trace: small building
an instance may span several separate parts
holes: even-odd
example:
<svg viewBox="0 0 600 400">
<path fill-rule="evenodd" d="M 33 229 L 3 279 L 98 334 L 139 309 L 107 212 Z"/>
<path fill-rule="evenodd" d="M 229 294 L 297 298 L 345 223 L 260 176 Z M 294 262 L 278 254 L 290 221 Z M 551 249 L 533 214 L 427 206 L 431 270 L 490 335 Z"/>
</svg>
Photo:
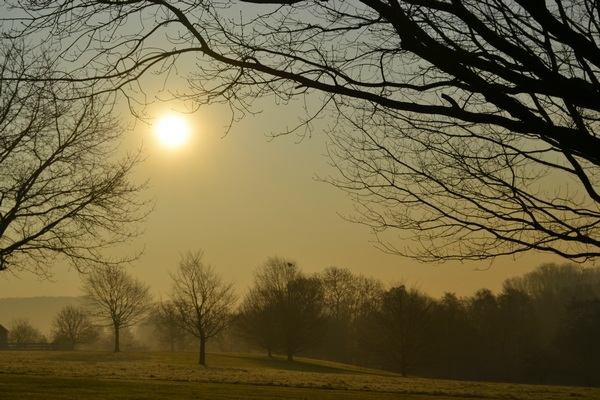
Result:
<svg viewBox="0 0 600 400">
<path fill-rule="evenodd" d="M 0 349 L 6 349 L 8 346 L 8 330 L 4 327 L 1 324 L 0 327 Z"/>
</svg>

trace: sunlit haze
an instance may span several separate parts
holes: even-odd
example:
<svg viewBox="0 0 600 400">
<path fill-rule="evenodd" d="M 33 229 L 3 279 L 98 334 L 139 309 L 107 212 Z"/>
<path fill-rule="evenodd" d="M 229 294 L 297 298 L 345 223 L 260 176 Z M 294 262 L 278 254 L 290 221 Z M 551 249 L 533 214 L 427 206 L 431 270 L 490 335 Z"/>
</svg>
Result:
<svg viewBox="0 0 600 400">
<path fill-rule="evenodd" d="M 189 251 L 204 250 L 206 260 L 228 280 L 235 280 L 237 290 L 243 294 L 251 283 L 254 270 L 271 256 L 279 256 L 295 260 L 305 273 L 317 273 L 330 266 L 346 267 L 354 273 L 378 278 L 388 285 L 403 282 L 414 285 L 437 297 L 448 291 L 468 296 L 483 287 L 499 291 L 504 279 L 525 273 L 546 261 L 561 260 L 532 253 L 517 259 L 507 258 L 480 262 L 448 263 L 440 265 L 420 264 L 412 260 L 384 253 L 375 247 L 373 235 L 367 227 L 352 223 L 342 217 L 352 215 L 353 206 L 346 193 L 318 180 L 334 173 L 325 155 L 327 143 L 324 125 L 316 125 L 311 137 L 285 136 L 271 140 L 271 134 L 280 132 L 297 121 L 294 116 L 302 112 L 299 106 L 278 107 L 265 101 L 263 114 L 243 119 L 225 136 L 229 117 L 226 107 L 210 106 L 185 117 L 194 132 L 177 152 L 164 151 L 165 145 L 156 141 L 154 127 L 136 123 L 134 130 L 126 133 L 126 145 L 133 149 L 144 146 L 146 160 L 135 173 L 135 180 L 149 180 L 151 187 L 144 195 L 155 199 L 156 206 L 145 226 L 145 235 L 114 251 L 118 254 L 143 250 L 143 255 L 131 268 L 131 273 L 149 284 L 157 297 L 166 295 L 169 285 L 169 272 L 176 268 L 181 255 Z M 12 297 L 80 295 L 80 279 L 78 273 L 60 264 L 53 269 L 54 275 L 52 282 L 26 273 L 15 276 L 4 274 L 0 277 L 0 297 Z M 182 122 L 160 121 L 172 129 Z"/>
<path fill-rule="evenodd" d="M 125 150 L 143 148 L 145 160 L 132 177 L 139 182 L 149 181 L 150 189 L 142 196 L 155 199 L 155 210 L 144 225 L 145 233 L 134 241 L 114 250 L 116 255 L 130 254 L 143 250 L 143 255 L 132 266 L 129 272 L 150 285 L 155 296 L 164 298 L 170 283 L 169 273 L 176 268 L 181 255 L 189 251 L 204 250 L 205 259 L 227 280 L 235 280 L 238 293 L 243 294 L 252 282 L 253 272 L 270 257 L 279 256 L 294 260 L 305 273 L 317 273 L 330 266 L 347 268 L 354 273 L 381 279 L 385 284 L 406 283 L 438 297 L 449 291 L 469 296 L 482 287 L 499 291 L 505 279 L 528 272 L 547 261 L 564 261 L 559 258 L 532 252 L 517 258 L 508 257 L 478 262 L 450 262 L 440 265 L 422 264 L 410 259 L 384 253 L 376 247 L 374 235 L 368 227 L 347 221 L 354 211 L 352 201 L 345 192 L 321 181 L 336 172 L 327 159 L 327 132 L 335 122 L 326 118 L 311 120 L 312 131 L 272 137 L 297 127 L 306 107 L 303 101 L 281 105 L 273 97 L 253 100 L 252 106 L 256 114 L 248 113 L 228 130 L 232 118 L 228 104 L 214 104 L 196 109 L 177 101 L 151 103 L 143 112 L 153 119 L 152 124 L 136 123 L 125 103 L 116 108 L 133 129 L 125 132 Z M 0 297 L 76 296 L 81 294 L 79 274 L 60 261 L 51 271 L 54 275 L 51 280 L 26 273 L 14 276 L 8 271 L 0 274 Z M 186 92 L 188 83 L 149 74 L 139 79 L 149 99 L 170 97 L 161 93 Z M 179 72 L 183 75 L 187 64 L 181 63 Z"/>
</svg>

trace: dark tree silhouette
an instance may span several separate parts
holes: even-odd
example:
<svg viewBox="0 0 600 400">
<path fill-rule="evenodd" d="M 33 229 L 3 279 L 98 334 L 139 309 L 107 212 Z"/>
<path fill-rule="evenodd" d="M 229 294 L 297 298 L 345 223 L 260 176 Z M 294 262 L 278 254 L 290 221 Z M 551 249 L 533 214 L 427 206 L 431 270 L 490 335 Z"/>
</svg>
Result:
<svg viewBox="0 0 600 400">
<path fill-rule="evenodd" d="M 433 301 L 429 297 L 415 289 L 407 290 L 403 284 L 390 289 L 383 294 L 380 308 L 371 315 L 370 324 L 368 335 L 363 338 L 367 345 L 378 355 L 386 367 L 399 372 L 404 376 L 414 372 L 421 362 L 426 353 L 425 348 L 431 345 L 429 334 Z"/>
<path fill-rule="evenodd" d="M 97 1 L 81 0 L 75 8 L 67 0 L 32 1 L 6 2 L 27 9 L 26 15 L 6 13 L 3 21 L 13 35 L 41 34 L 62 42 L 61 59 L 86 88 L 98 84 L 101 90 L 124 90 L 149 71 L 167 72 L 176 67 L 189 72 L 189 91 L 185 96 L 201 105 L 221 101 L 229 103 L 236 117 L 255 111 L 251 103 L 260 96 L 274 96 L 279 103 L 305 99 L 308 113 L 299 123 L 309 128 L 318 116 L 332 115 L 330 155 L 339 172 L 330 182 L 354 194 L 360 212 L 353 217 L 377 231 L 384 250 L 426 260 L 479 259 L 536 249 L 580 261 L 600 256 L 600 221 L 598 113 L 600 109 L 600 38 L 599 6 L 595 0 L 541 2 L 525 0 L 363 0 L 341 1 L 254 0 L 252 4 L 231 0 L 201 0 L 174 3 L 166 0 Z M 395 245 L 399 233 L 403 246 Z"/>
<path fill-rule="evenodd" d="M 69 305 L 62 308 L 57 314 L 52 322 L 52 338 L 54 343 L 67 344 L 73 346 L 81 344 L 91 343 L 99 337 L 99 331 L 98 327 L 94 325 L 88 313 L 83 307 L 78 307 Z"/>
<path fill-rule="evenodd" d="M 324 293 L 324 308 L 327 318 L 327 328 L 323 343 L 323 349 L 329 358 L 347 362 L 353 360 L 349 357 L 352 355 L 351 347 L 356 338 L 355 331 L 353 324 L 358 316 L 358 311 L 360 303 L 359 294 L 359 278 L 346 269 L 337 267 L 329 267 L 319 274 Z"/>
<path fill-rule="evenodd" d="M 270 352 L 276 348 L 283 350 L 287 357 L 288 361 L 293 361 L 294 355 L 317 345 L 323 337 L 325 322 L 325 317 L 323 305 L 323 288 L 318 278 L 305 276 L 295 262 L 275 257 L 269 259 L 255 272 L 254 285 L 245 298 L 240 311 L 239 323 L 246 337 L 253 337 L 254 341 Z"/>
<path fill-rule="evenodd" d="M 51 275 L 52 264 L 58 260 L 67 260 L 80 271 L 84 271 L 87 267 L 129 261 L 108 258 L 105 250 L 138 235 L 138 224 L 144 220 L 150 208 L 137 196 L 146 184 L 138 185 L 130 182 L 130 172 L 140 161 L 139 154 L 127 155 L 119 160 L 117 152 L 123 130 L 116 118 L 111 115 L 114 97 L 79 91 L 70 83 L 53 81 L 59 75 L 52 69 L 57 67 L 49 59 L 51 52 L 34 46 L 29 47 L 20 40 L 0 39 L 0 172 L 0 269 L 14 272 L 27 271 L 42 275 Z M 73 96 L 80 98 L 64 100 Z"/>
<path fill-rule="evenodd" d="M 280 336 L 278 318 L 278 312 L 276 304 L 270 302 L 269 298 L 258 290 L 254 288 L 248 291 L 239 308 L 235 323 L 236 332 L 241 336 L 250 342 L 267 351 L 267 356 L 272 357 L 280 342 Z"/>
<path fill-rule="evenodd" d="M 501 368 L 500 375 L 504 381 L 518 381 L 529 374 L 535 358 L 539 353 L 541 338 L 537 318 L 531 297 L 524 292 L 509 288 L 505 288 L 497 297 L 498 307 L 500 354 L 496 364 Z"/>
<path fill-rule="evenodd" d="M 199 365 L 206 365 L 206 342 L 220 333 L 230 325 L 233 313 L 233 307 L 237 299 L 233 289 L 233 283 L 224 283 L 221 278 L 212 267 L 203 261 L 203 252 L 199 251 L 195 253 L 188 252 L 180 261 L 177 271 L 171 275 L 172 281 L 172 288 L 170 296 L 171 305 L 163 307 L 163 310 L 169 312 L 172 320 L 192 335 L 199 339 Z"/>
<path fill-rule="evenodd" d="M 588 386 L 592 385 L 596 386 L 600 385 L 600 368 L 598 361 L 600 354 L 600 298 L 591 298 L 584 300 L 576 300 L 567 305 L 567 312 L 564 316 L 558 335 L 558 340 L 559 346 L 564 353 L 564 358 L 568 368 L 572 369 L 579 378 L 578 384 L 583 384 Z"/>
<path fill-rule="evenodd" d="M 459 298 L 453 293 L 445 293 L 442 298 L 435 302 L 432 313 L 433 326 L 434 332 L 434 343 L 435 359 L 439 360 L 441 368 L 441 372 L 446 379 L 456 379 L 458 374 L 463 371 L 466 365 L 468 365 L 472 341 L 470 336 L 473 329 L 469 321 L 469 317 L 467 307 L 467 300 Z"/>
<path fill-rule="evenodd" d="M 108 326 L 112 327 L 114 335 L 114 352 L 120 352 L 120 334 L 122 330 L 142 322 L 150 310 L 151 296 L 149 286 L 131 276 L 120 266 L 109 265 L 102 268 L 98 268 L 83 276 L 82 292 L 84 292 L 86 305 L 91 315 L 102 321 Z"/>
</svg>

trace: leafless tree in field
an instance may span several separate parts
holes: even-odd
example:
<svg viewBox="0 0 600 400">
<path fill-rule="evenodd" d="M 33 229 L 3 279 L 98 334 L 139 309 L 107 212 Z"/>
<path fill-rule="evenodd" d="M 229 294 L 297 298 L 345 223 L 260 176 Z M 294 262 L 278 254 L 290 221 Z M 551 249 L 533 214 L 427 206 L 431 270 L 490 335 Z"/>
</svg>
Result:
<svg viewBox="0 0 600 400">
<path fill-rule="evenodd" d="M 245 336 L 249 338 L 267 350 L 270 357 L 274 349 L 283 351 L 289 361 L 293 361 L 294 354 L 315 346 L 322 340 L 325 329 L 324 292 L 320 280 L 316 277 L 308 277 L 303 274 L 296 263 L 279 257 L 274 257 L 268 259 L 255 273 L 254 284 L 245 297 L 240 310 L 238 326 Z"/>
<path fill-rule="evenodd" d="M 169 313 L 171 320 L 199 339 L 199 365 L 206 365 L 206 345 L 207 341 L 221 332 L 230 325 L 233 312 L 233 307 L 237 299 L 233 289 L 233 282 L 224 283 L 222 279 L 212 267 L 203 261 L 203 252 L 192 253 L 188 252 L 180 261 L 178 269 L 171 275 L 172 281 L 172 288 L 170 296 L 170 304 L 163 307 L 163 311 Z"/>
<path fill-rule="evenodd" d="M 120 352 L 120 331 L 137 324 L 144 320 L 150 310 L 151 298 L 149 286 L 129 275 L 122 266 L 109 265 L 96 269 L 83 276 L 83 282 L 82 289 L 85 295 L 86 306 L 92 315 L 114 330 L 114 352 Z"/>
</svg>

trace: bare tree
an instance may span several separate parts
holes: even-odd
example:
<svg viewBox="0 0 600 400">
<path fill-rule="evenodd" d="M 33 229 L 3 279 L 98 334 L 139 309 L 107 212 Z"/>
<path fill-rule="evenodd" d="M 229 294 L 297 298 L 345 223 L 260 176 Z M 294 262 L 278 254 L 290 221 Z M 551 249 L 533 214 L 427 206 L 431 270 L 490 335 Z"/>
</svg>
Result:
<svg viewBox="0 0 600 400">
<path fill-rule="evenodd" d="M 177 309 L 172 302 L 160 302 L 150 316 L 148 323 L 152 325 L 154 329 L 154 333 L 160 345 L 171 351 L 182 351 L 192 349 L 196 338 L 185 329 L 180 326 Z"/>
<path fill-rule="evenodd" d="M 10 327 L 8 337 L 8 341 L 12 343 L 17 343 L 21 344 L 26 343 L 36 343 L 45 342 L 46 339 L 39 329 L 34 327 L 28 319 L 20 318 L 12 321 Z"/>
<path fill-rule="evenodd" d="M 140 154 L 128 154 L 119 160 L 117 153 L 123 128 L 111 113 L 115 96 L 98 95 L 78 90 L 71 83 L 57 82 L 56 66 L 49 59 L 51 51 L 25 45 L 23 41 L 0 39 L 0 190 L 0 270 L 27 271 L 42 275 L 51 275 L 51 267 L 56 258 L 67 260 L 81 272 L 90 266 L 129 261 L 137 255 L 130 255 L 130 259 L 112 259 L 106 256 L 106 250 L 137 235 L 139 223 L 143 221 L 150 209 L 149 204 L 137 196 L 146 184 L 135 184 L 130 181 L 131 171 L 140 161 Z M 80 97 L 73 100 L 64 100 L 72 97 Z"/>
<path fill-rule="evenodd" d="M 336 267 L 329 267 L 318 275 L 322 283 L 324 294 L 324 307 L 327 317 L 327 330 L 323 347 L 327 355 L 332 359 L 338 361 L 347 362 L 354 361 L 353 357 L 356 353 L 352 347 L 356 338 L 356 332 L 354 328 L 354 323 L 359 315 L 360 296 L 359 283 L 359 278 L 353 274 L 347 269 Z"/>
<path fill-rule="evenodd" d="M 32 1 L 19 2 L 28 12 L 13 29 L 12 35 L 48 34 L 65 45 L 61 57 L 86 86 L 109 82 L 112 89 L 124 89 L 147 71 L 167 72 L 174 68 L 191 66 L 188 97 L 201 105 L 221 101 L 228 102 L 237 117 L 253 111 L 252 104 L 257 97 L 273 96 L 281 103 L 304 99 L 308 113 L 299 124 L 309 129 L 318 116 L 332 115 L 330 155 L 339 173 L 330 182 L 354 194 L 359 211 L 353 218 L 374 227 L 384 250 L 425 260 L 481 259 L 536 249 L 581 261 L 600 256 L 599 130 L 600 92 L 600 30 L 598 3 L 593 0 L 544 2 L 521 0 L 356 0 L 348 1 L 248 0 L 275 5 L 254 5 L 235 0 L 199 0 L 175 3 L 164 0 L 101 1 L 83 0 L 72 8 L 68 0 Z M 162 49 L 156 45 L 167 39 Z"/>
<path fill-rule="evenodd" d="M 98 327 L 93 324 L 85 308 L 67 305 L 57 314 L 52 323 L 52 337 L 54 342 L 64 344 L 75 345 L 91 343 L 99 337 L 99 332 Z"/>
<path fill-rule="evenodd" d="M 433 300 L 423 293 L 416 289 L 406 289 L 403 284 L 392 288 L 384 293 L 380 307 L 370 317 L 370 323 L 366 330 L 367 336 L 363 337 L 363 341 L 377 354 L 387 367 L 400 372 L 403 377 L 414 371 L 424 357 L 426 347 L 431 345 L 429 335 L 429 326 L 431 319 L 431 308 L 433 304 Z"/>
<path fill-rule="evenodd" d="M 246 294 L 238 310 L 235 321 L 236 333 L 245 339 L 254 344 L 267 351 L 267 356 L 272 357 L 274 351 L 278 348 L 280 341 L 280 336 L 278 318 L 278 312 L 276 304 L 270 302 L 269 298 L 255 288 L 251 288 Z"/>
<path fill-rule="evenodd" d="M 233 289 L 233 283 L 224 283 L 221 278 L 211 266 L 204 263 L 203 258 L 203 251 L 194 253 L 188 252 L 180 261 L 177 271 L 171 274 L 172 284 L 170 299 L 173 308 L 170 315 L 177 324 L 199 339 L 199 365 L 206 365 L 206 345 L 207 341 L 221 332 L 230 325 L 233 312 L 233 307 L 237 299 Z M 169 311 L 168 307 L 162 308 Z"/>
<path fill-rule="evenodd" d="M 329 267 L 322 272 L 319 276 L 322 282 L 324 289 L 324 305 L 327 311 L 328 315 L 332 316 L 335 320 L 339 320 L 350 317 L 354 314 L 357 307 L 358 300 L 356 299 L 358 292 L 357 288 L 358 284 L 358 278 L 354 275 L 348 269 L 336 267 Z"/>
<path fill-rule="evenodd" d="M 381 281 L 361 275 L 355 275 L 345 268 L 329 267 L 319 274 L 319 279 L 321 280 L 324 292 L 324 299 L 323 303 L 327 319 L 327 330 L 321 347 L 323 352 L 331 359 L 342 362 L 347 362 L 364 365 L 368 357 L 360 341 L 360 332 L 364 330 L 369 315 L 378 308 L 385 291 L 384 286 Z"/>
<path fill-rule="evenodd" d="M 316 277 L 306 277 L 301 271 L 295 262 L 277 257 L 268 259 L 255 273 L 255 285 L 249 292 L 243 302 L 239 318 L 241 324 L 245 324 L 244 330 L 248 336 L 254 336 L 256 342 L 267 349 L 270 355 L 273 348 L 279 348 L 284 351 L 289 361 L 293 361 L 294 355 L 303 350 L 309 349 L 319 343 L 323 336 L 325 327 L 324 294 L 320 280 Z"/>
<path fill-rule="evenodd" d="M 286 288 L 285 297 L 280 303 L 281 311 L 280 317 L 283 343 L 282 344 L 288 361 L 293 361 L 294 355 L 300 352 L 314 347 L 321 342 L 325 331 L 325 323 L 326 319 L 323 309 L 323 292 L 321 283 L 317 277 L 306 277 L 302 276 L 290 282 Z"/>
<path fill-rule="evenodd" d="M 85 301 L 90 313 L 108 326 L 112 327 L 114 335 L 114 352 L 120 352 L 120 330 L 136 325 L 148 315 L 151 300 L 150 289 L 147 285 L 129 275 L 121 266 L 109 265 L 102 268 L 95 269 L 83 277 L 82 289 L 85 295 Z"/>
</svg>

